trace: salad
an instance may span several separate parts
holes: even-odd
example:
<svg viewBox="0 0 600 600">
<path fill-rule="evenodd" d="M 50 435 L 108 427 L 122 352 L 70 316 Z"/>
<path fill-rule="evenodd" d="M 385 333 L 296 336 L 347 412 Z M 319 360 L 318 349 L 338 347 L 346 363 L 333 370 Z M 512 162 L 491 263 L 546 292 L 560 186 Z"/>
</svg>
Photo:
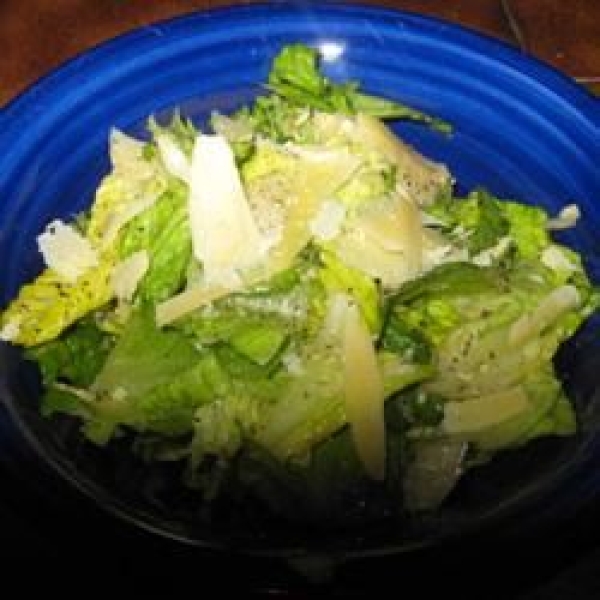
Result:
<svg viewBox="0 0 600 600">
<path fill-rule="evenodd" d="M 283 516 L 319 518 L 364 508 L 367 495 L 403 511 L 432 510 L 441 505 L 465 471 L 489 460 L 498 451 L 518 447 L 544 435 L 565 436 L 576 431 L 576 415 L 553 368 L 554 353 L 599 306 L 600 296 L 587 277 L 578 254 L 552 239 L 552 231 L 576 224 L 578 207 L 568 205 L 558 215 L 478 189 L 456 198 L 451 172 L 405 145 L 384 122 L 407 118 L 451 136 L 448 124 L 398 103 L 363 93 L 355 82 L 335 83 L 321 74 L 318 51 L 297 43 L 283 48 L 273 61 L 264 95 L 232 114 L 213 114 L 205 131 L 177 113 L 166 125 L 149 118 L 147 141 L 113 130 L 110 135 L 111 170 L 100 183 L 90 209 L 69 221 L 53 220 L 37 239 L 46 270 L 24 287 L 0 316 L 0 339 L 24 347 L 27 358 L 38 364 L 44 389 L 41 412 L 76 419 L 86 439 L 98 446 L 129 439 L 131 450 L 149 462 L 170 461 L 181 469 L 181 479 L 208 503 L 224 497 L 256 500 Z"/>
</svg>

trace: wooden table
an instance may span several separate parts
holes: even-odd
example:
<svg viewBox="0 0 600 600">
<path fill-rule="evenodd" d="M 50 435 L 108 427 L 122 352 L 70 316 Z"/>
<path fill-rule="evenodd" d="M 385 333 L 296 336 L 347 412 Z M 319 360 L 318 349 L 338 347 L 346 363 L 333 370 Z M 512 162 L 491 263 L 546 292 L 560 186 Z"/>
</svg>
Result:
<svg viewBox="0 0 600 600">
<path fill-rule="evenodd" d="M 181 14 L 236 3 L 231 1 L 205 0 L 0 0 L 0 107 L 36 79 L 65 60 L 98 43 L 135 27 Z M 459 23 L 504 40 L 550 63 L 595 91 L 600 91 L 600 0 L 449 0 L 443 1 L 425 0 L 367 1 L 362 3 L 382 5 L 436 16 Z"/>
</svg>

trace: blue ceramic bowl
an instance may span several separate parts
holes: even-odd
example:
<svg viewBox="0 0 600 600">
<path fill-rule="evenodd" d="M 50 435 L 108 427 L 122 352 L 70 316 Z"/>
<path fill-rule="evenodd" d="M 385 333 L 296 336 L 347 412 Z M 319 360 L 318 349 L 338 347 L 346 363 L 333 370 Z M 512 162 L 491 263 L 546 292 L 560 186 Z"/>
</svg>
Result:
<svg viewBox="0 0 600 600">
<path fill-rule="evenodd" d="M 0 112 L 0 306 L 4 306 L 41 267 L 34 238 L 52 217 L 69 217 L 90 203 L 97 184 L 108 169 L 107 140 L 111 126 L 140 135 L 148 115 L 167 113 L 176 108 L 201 123 L 211 110 L 230 111 L 255 96 L 266 76 L 271 59 L 284 44 L 299 41 L 321 48 L 326 56 L 325 69 L 329 77 L 359 80 L 368 92 L 396 99 L 452 122 L 455 134 L 446 138 L 417 125 L 400 124 L 397 131 L 423 153 L 448 165 L 462 191 L 481 185 L 502 196 L 542 205 L 553 211 L 575 200 L 582 210 L 582 222 L 562 239 L 582 253 L 594 281 L 600 281 L 600 171 L 598 167 L 600 110 L 598 101 L 565 77 L 511 47 L 443 22 L 395 11 L 357 6 L 298 3 L 248 6 L 201 13 L 137 30 L 81 55 L 45 77 Z M 18 353 L 4 345 L 0 348 L 0 396 L 21 434 L 65 478 L 113 512 L 150 530 L 195 543 L 269 553 L 333 552 L 342 555 L 402 550 L 493 527 L 533 521 L 565 515 L 597 488 L 591 464 L 596 454 L 595 428 L 600 402 L 598 324 L 592 322 L 559 356 L 559 367 L 580 414 L 581 432 L 571 440 L 548 440 L 506 456 L 467 477 L 449 503 L 434 517 L 407 525 L 378 521 L 349 530 L 317 533 L 254 522 L 245 514 L 217 516 L 211 522 L 166 473 L 146 469 L 133 462 L 121 447 L 98 451 L 83 442 L 70 422 L 45 422 L 37 413 L 38 388 Z"/>
</svg>

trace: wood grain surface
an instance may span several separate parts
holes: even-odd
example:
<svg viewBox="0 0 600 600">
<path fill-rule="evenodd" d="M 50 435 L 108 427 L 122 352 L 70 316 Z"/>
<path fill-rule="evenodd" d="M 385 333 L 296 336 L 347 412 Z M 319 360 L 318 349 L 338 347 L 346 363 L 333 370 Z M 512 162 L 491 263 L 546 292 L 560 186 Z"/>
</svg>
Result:
<svg viewBox="0 0 600 600">
<path fill-rule="evenodd" d="M 182 14 L 227 5 L 252 3 L 212 0 L 0 0 L 0 107 L 38 78 L 64 61 L 100 42 L 139 26 Z M 600 0 L 466 0 L 417 0 L 373 1 L 363 0 L 362 4 L 374 4 L 436 16 L 471 28 L 514 44 L 557 67 L 587 85 L 594 86 L 600 82 Z"/>
</svg>

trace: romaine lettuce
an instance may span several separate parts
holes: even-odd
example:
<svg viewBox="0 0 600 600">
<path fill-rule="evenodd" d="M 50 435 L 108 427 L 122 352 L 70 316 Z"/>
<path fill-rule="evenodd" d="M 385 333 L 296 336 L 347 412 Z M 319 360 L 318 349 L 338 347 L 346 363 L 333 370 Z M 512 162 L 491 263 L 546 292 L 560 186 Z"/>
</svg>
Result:
<svg viewBox="0 0 600 600">
<path fill-rule="evenodd" d="M 320 70 L 317 50 L 298 44 L 286 47 L 274 60 L 264 95 L 231 115 L 213 114 L 207 133 L 177 113 L 166 126 L 149 119 L 149 141 L 139 141 L 115 130 L 110 137 L 111 170 L 99 185 L 92 207 L 72 225 L 50 225 L 39 244 L 49 268 L 25 287 L 0 317 L 0 339 L 29 347 L 26 355 L 38 363 L 45 388 L 43 414 L 65 413 L 81 422 L 84 435 L 98 445 L 129 435 L 144 459 L 184 461 L 185 481 L 212 501 L 222 493 L 238 500 L 250 495 L 286 517 L 336 520 L 375 511 L 426 510 L 439 506 L 467 469 L 484 463 L 499 450 L 521 446 L 541 436 L 572 434 L 578 421 L 553 365 L 558 350 L 600 305 L 600 292 L 590 283 L 579 254 L 552 239 L 552 230 L 574 224 L 579 210 L 571 206 L 553 220 L 540 208 L 498 198 L 481 188 L 454 198 L 451 173 L 399 140 L 382 118 L 411 119 L 447 132 L 447 124 L 393 101 L 364 94 L 354 82 L 334 83 Z"/>
</svg>

